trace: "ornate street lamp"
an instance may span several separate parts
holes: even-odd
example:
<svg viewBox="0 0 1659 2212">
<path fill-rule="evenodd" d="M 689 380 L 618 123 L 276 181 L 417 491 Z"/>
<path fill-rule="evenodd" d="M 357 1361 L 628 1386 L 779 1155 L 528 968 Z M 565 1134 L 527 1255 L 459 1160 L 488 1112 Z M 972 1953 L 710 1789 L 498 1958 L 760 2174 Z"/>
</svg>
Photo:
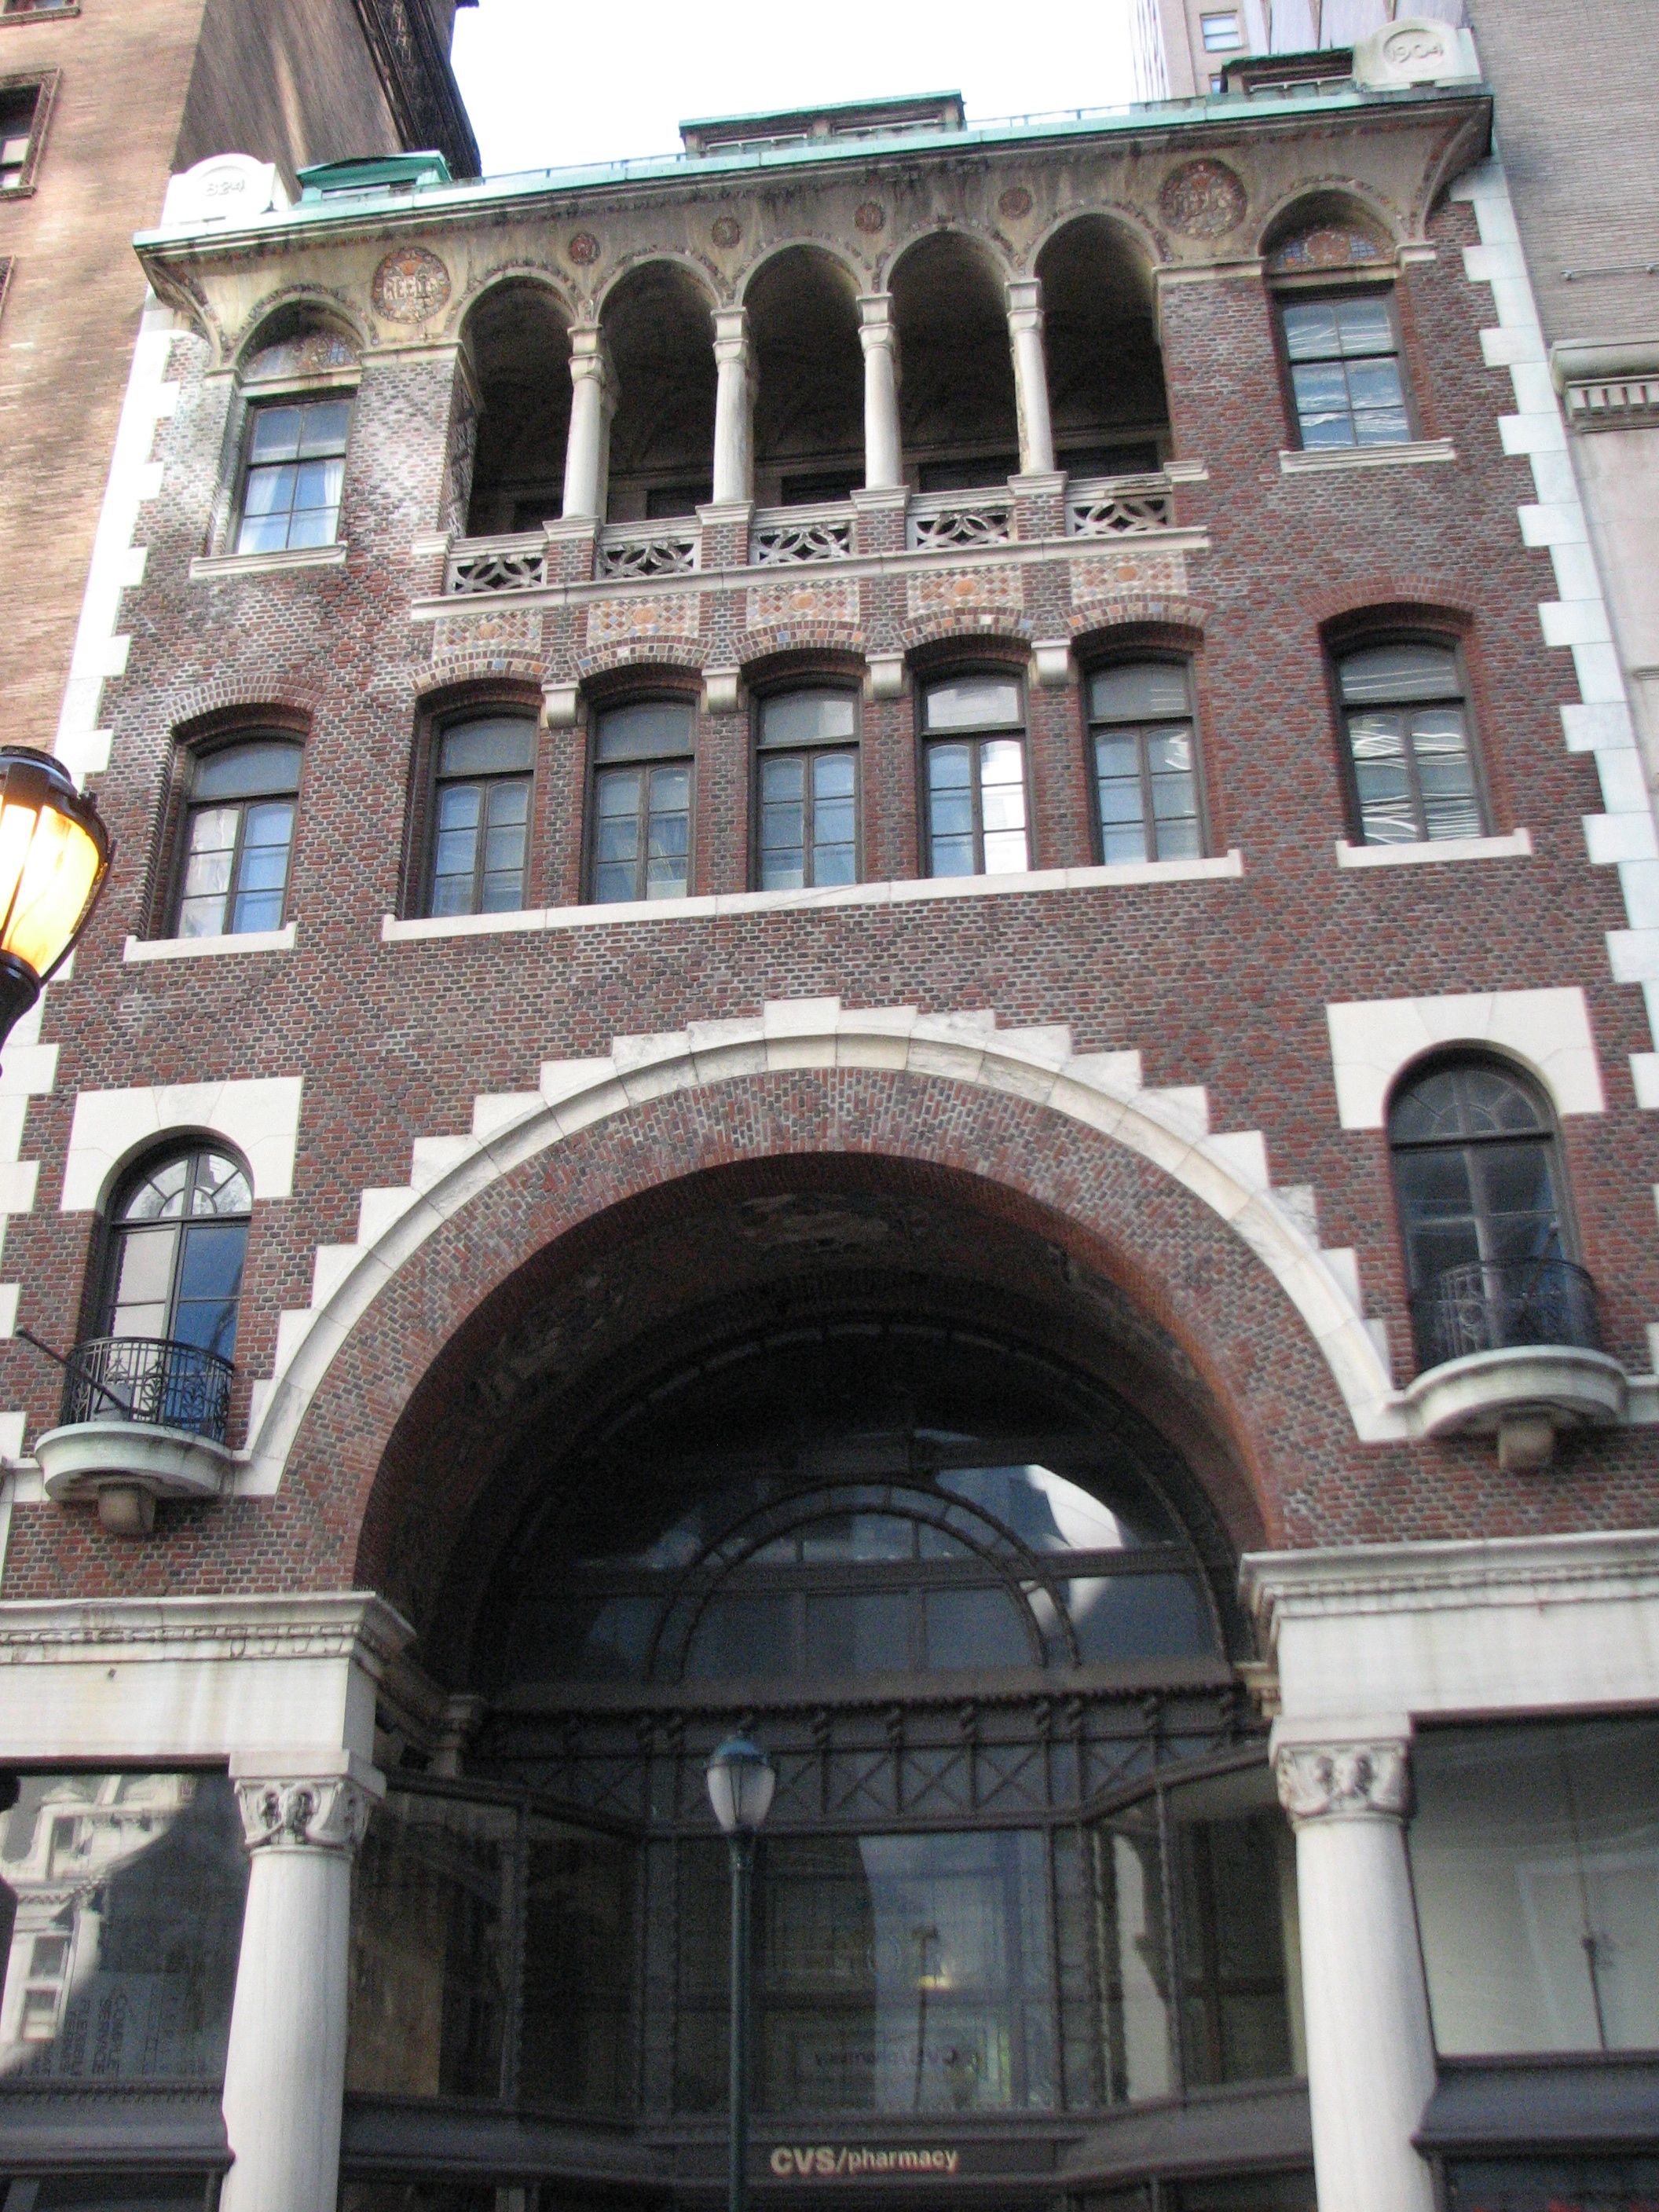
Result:
<svg viewBox="0 0 1659 2212">
<path fill-rule="evenodd" d="M 709 1760 L 706 1774 L 708 1794 L 717 1821 L 727 1838 L 731 1872 L 731 1974 L 728 2212 L 746 2212 L 749 2092 L 750 1887 L 756 1837 L 769 1812 L 776 1782 L 775 1771 L 762 1750 L 749 1739 L 736 1735 L 720 1745 Z"/>
<path fill-rule="evenodd" d="M 106 879 L 113 845 L 96 809 L 57 760 L 29 747 L 0 747 L 0 1045 L 71 951 Z"/>
</svg>

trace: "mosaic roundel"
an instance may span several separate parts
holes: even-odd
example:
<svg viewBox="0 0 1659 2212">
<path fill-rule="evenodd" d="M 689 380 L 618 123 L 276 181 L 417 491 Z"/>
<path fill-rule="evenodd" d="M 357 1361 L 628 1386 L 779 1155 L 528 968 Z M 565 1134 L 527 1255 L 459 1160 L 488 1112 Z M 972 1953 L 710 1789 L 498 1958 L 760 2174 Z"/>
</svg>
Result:
<svg viewBox="0 0 1659 2212">
<path fill-rule="evenodd" d="M 1158 207 L 1171 228 L 1196 239 L 1216 239 L 1234 229 L 1242 220 L 1248 203 L 1244 187 L 1231 168 L 1215 160 L 1198 159 L 1185 163 L 1170 174 L 1160 190 Z"/>
<path fill-rule="evenodd" d="M 443 263 L 427 249 L 410 246 L 386 255 L 376 269 L 372 283 L 371 295 L 376 312 L 390 320 L 411 324 L 422 322 L 440 312 L 450 299 L 451 276 Z"/>
<path fill-rule="evenodd" d="M 886 219 L 885 210 L 880 204 L 872 200 L 862 203 L 855 209 L 854 219 L 857 229 L 866 234 L 872 234 L 879 231 L 884 228 Z"/>
<path fill-rule="evenodd" d="M 1005 217 L 1017 220 L 1030 215 L 1034 203 L 1030 191 L 1023 185 L 1012 185 L 1000 194 L 998 203 L 999 210 Z"/>
<path fill-rule="evenodd" d="M 740 222 L 732 215 L 722 215 L 715 219 L 711 228 L 711 236 L 715 246 L 726 250 L 736 246 L 741 240 L 742 231 Z"/>
<path fill-rule="evenodd" d="M 567 252 L 572 262 L 582 266 L 589 265 L 597 261 L 600 252 L 599 241 L 592 233 L 581 231 L 572 235 L 568 243 Z"/>
</svg>

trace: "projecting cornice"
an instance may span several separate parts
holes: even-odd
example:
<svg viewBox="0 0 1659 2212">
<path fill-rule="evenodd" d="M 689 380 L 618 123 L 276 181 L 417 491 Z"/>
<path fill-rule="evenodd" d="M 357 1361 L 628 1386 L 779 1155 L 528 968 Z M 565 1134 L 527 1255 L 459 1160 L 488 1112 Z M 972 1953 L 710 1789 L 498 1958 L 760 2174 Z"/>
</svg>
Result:
<svg viewBox="0 0 1659 2212">
<path fill-rule="evenodd" d="M 354 0 L 363 33 L 404 145 L 412 150 L 434 149 L 444 153 L 453 175 L 459 179 L 475 179 L 482 173 L 478 149 L 451 64 L 423 0 Z"/>
</svg>

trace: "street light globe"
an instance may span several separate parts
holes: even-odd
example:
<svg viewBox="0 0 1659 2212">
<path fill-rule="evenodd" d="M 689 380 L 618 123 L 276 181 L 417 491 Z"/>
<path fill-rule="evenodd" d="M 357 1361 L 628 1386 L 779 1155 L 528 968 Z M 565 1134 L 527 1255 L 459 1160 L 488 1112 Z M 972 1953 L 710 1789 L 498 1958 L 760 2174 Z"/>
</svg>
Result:
<svg viewBox="0 0 1659 2212">
<path fill-rule="evenodd" d="M 760 1747 L 745 1737 L 735 1736 L 721 1743 L 712 1754 L 706 1771 L 707 1787 L 715 1818 L 726 1835 L 753 1835 L 761 1828 L 769 1810 L 776 1783 L 776 1771 Z"/>
<path fill-rule="evenodd" d="M 108 834 L 94 805 L 57 760 L 30 747 L 0 747 L 0 1042 L 36 1000 L 42 986 L 63 963 L 80 934 L 106 878 L 112 848 Z"/>
</svg>

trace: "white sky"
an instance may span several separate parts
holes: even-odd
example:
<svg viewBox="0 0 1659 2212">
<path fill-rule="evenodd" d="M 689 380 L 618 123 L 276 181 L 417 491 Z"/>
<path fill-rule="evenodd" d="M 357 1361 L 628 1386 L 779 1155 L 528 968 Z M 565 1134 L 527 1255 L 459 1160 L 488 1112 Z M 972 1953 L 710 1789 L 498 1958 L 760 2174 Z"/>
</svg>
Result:
<svg viewBox="0 0 1659 2212">
<path fill-rule="evenodd" d="M 457 15 L 454 61 L 489 174 L 678 150 L 680 119 L 922 91 L 961 90 L 970 121 L 1027 112 L 1114 104 L 1131 99 L 1127 0 L 1027 0 L 1025 6 L 988 0 L 600 0 L 597 6 L 562 0 L 483 0 Z"/>
</svg>

